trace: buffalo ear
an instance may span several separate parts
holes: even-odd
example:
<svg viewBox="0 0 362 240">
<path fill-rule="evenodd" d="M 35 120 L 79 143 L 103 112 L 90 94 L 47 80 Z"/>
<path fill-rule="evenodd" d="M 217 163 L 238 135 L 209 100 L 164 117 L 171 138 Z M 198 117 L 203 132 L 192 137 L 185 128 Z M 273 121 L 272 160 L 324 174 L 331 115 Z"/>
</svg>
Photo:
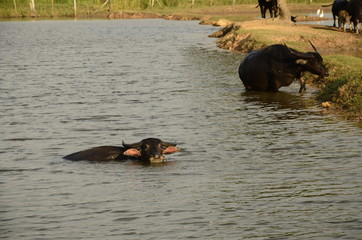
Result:
<svg viewBox="0 0 362 240">
<path fill-rule="evenodd" d="M 140 157 L 141 155 L 141 153 L 138 149 L 134 148 L 129 148 L 131 149 L 127 149 L 124 153 L 123 151 L 123 155 L 136 157 Z"/>
<path fill-rule="evenodd" d="M 296 62 L 296 64 L 304 65 L 308 62 L 306 60 L 302 59 L 297 59 Z"/>
<path fill-rule="evenodd" d="M 177 147 L 173 146 L 171 146 L 167 147 L 164 151 L 163 149 L 163 154 L 171 154 L 177 152 L 179 152 L 181 149 Z"/>
</svg>

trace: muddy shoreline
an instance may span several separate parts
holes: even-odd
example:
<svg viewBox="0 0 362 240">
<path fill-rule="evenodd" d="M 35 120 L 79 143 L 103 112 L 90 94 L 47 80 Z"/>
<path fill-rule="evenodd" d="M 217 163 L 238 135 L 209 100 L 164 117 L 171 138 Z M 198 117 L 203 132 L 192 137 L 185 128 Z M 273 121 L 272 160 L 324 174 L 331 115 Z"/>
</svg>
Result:
<svg viewBox="0 0 362 240">
<path fill-rule="evenodd" d="M 305 51 L 311 50 L 308 41 L 312 41 L 318 48 L 321 52 L 334 50 L 334 52 L 353 51 L 362 52 L 362 42 L 361 37 L 352 32 L 344 33 L 333 27 L 320 25 L 300 25 L 290 22 L 283 22 L 278 20 L 266 19 L 257 20 L 235 23 L 231 23 L 213 34 L 210 35 L 210 37 L 220 38 L 217 41 L 217 46 L 224 49 L 245 53 L 268 46 L 268 45 L 280 43 L 288 43 L 289 46 Z"/>
</svg>

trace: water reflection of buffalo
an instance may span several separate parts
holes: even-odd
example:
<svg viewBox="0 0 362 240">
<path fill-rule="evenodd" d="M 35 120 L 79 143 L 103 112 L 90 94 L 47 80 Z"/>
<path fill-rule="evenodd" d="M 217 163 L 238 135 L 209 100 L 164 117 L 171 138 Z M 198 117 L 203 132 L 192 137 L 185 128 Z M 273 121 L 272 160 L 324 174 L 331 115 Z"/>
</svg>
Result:
<svg viewBox="0 0 362 240">
<path fill-rule="evenodd" d="M 166 161 L 165 160 L 164 154 L 171 154 L 180 151 L 180 149 L 176 147 L 176 143 L 165 142 L 159 139 L 155 138 L 147 138 L 139 142 L 131 144 L 127 144 L 122 142 L 123 147 L 113 146 L 102 146 L 89 149 L 70 154 L 64 157 L 65 159 L 70 160 L 108 161 L 115 161 L 136 160 L 147 163 L 158 163 Z"/>
<path fill-rule="evenodd" d="M 241 92 L 242 98 L 246 107 L 247 108 L 256 109 L 258 112 L 261 108 L 271 112 L 281 110 L 286 110 L 282 113 L 288 112 L 288 111 L 297 113 L 305 111 L 309 111 L 308 108 L 309 106 L 313 106 L 314 102 L 309 97 L 292 92 L 283 91 L 275 92 L 253 92 L 249 91 L 245 92 Z"/>
<path fill-rule="evenodd" d="M 278 91 L 281 86 L 289 86 L 294 80 L 298 80 L 302 83 L 299 92 L 305 91 L 305 81 L 301 80 L 302 73 L 307 71 L 320 76 L 325 76 L 329 74 L 326 68 L 323 64 L 323 59 L 317 51 L 315 47 L 311 44 L 315 51 L 316 52 L 309 52 L 305 53 L 289 48 L 285 45 L 276 44 L 252 52 L 245 56 L 239 67 L 239 76 L 243 83 L 246 90 L 265 91 Z"/>
</svg>

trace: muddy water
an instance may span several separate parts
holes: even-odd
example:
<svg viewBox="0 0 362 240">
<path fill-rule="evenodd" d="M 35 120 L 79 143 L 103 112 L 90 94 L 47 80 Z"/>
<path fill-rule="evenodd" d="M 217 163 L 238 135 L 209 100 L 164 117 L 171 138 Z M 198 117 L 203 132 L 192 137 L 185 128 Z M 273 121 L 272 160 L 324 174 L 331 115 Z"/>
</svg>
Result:
<svg viewBox="0 0 362 240">
<path fill-rule="evenodd" d="M 159 20 L 122 20 L 118 21 L 62 21 L 0 22 L 0 114 L 0 162 L 0 239 L 189 239 L 359 239 L 362 234 L 362 165 L 361 158 L 362 150 L 361 129 L 330 116 L 321 114 L 321 110 L 311 98 L 312 90 L 303 95 L 298 94 L 298 85 L 292 85 L 277 93 L 245 93 L 236 72 L 241 56 L 217 49 L 213 40 L 206 37 L 216 30 L 209 26 L 201 26 L 194 22 L 182 22 Z M 149 137 L 157 137 L 169 141 L 176 141 L 184 151 L 168 156 L 168 164 L 160 166 L 144 166 L 128 163 L 93 164 L 86 162 L 69 162 L 60 157 L 72 152 L 100 145 L 120 145 L 121 141 L 134 142 Z"/>
</svg>

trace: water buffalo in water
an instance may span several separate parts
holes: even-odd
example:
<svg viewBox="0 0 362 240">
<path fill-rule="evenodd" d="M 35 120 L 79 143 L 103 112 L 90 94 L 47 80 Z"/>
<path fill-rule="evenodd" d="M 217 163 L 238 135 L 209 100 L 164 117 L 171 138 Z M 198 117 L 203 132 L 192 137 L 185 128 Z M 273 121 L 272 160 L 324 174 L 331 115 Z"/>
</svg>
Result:
<svg viewBox="0 0 362 240">
<path fill-rule="evenodd" d="M 278 7 L 278 5 L 277 0 L 258 0 L 258 3 L 257 8 L 258 6 L 260 7 L 261 15 L 262 18 L 266 18 L 266 11 L 269 10 L 270 16 L 272 18 L 273 18 L 277 17 Z"/>
<path fill-rule="evenodd" d="M 159 139 L 155 138 L 147 138 L 139 142 L 131 144 L 127 144 L 122 142 L 123 147 L 113 146 L 104 146 L 96 147 L 89 149 L 70 154 L 64 157 L 64 159 L 77 161 L 78 160 L 101 161 L 114 161 L 137 160 L 146 163 L 160 163 L 165 161 L 164 154 L 171 154 L 180 151 L 180 149 L 176 147 L 176 143 L 165 142 Z"/>
<path fill-rule="evenodd" d="M 295 80 L 300 80 L 301 84 L 299 92 L 305 91 L 305 82 L 301 80 L 302 73 L 307 71 L 320 76 L 324 76 L 328 75 L 328 71 L 323 64 L 323 60 L 312 43 L 310 43 L 316 52 L 300 52 L 281 44 L 272 45 L 265 48 L 253 51 L 246 55 L 239 67 L 239 76 L 243 83 L 246 90 L 265 91 L 278 91 L 281 86 L 288 86 Z"/>
<path fill-rule="evenodd" d="M 354 27 L 357 34 L 359 34 L 359 31 L 360 25 L 362 22 L 362 0 L 352 0 L 348 2 L 347 10 L 348 12 L 351 17 L 351 22 L 353 22 Z"/>
</svg>

